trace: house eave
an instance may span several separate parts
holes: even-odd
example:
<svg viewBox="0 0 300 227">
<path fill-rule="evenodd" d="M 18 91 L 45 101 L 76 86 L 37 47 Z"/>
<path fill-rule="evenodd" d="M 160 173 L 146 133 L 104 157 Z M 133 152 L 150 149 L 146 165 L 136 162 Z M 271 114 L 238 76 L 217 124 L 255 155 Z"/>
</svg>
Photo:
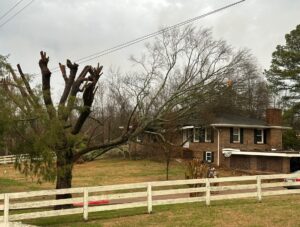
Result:
<svg viewBox="0 0 300 227">
<path fill-rule="evenodd" d="M 236 155 L 253 156 L 259 156 L 276 157 L 284 157 L 289 158 L 296 157 L 300 157 L 300 152 L 299 154 L 295 154 L 279 152 L 261 152 L 247 151 L 243 151 L 232 149 L 225 149 L 221 152 L 224 154 L 230 152 L 230 155 Z"/>
<path fill-rule="evenodd" d="M 276 126 L 260 125 L 254 125 L 238 124 L 226 124 L 218 123 L 216 124 L 211 124 L 211 126 L 216 128 L 223 127 L 229 127 L 246 128 L 253 128 L 270 129 L 293 129 L 290 127 L 280 126 Z"/>
<path fill-rule="evenodd" d="M 281 129 L 288 130 L 292 129 L 292 127 L 282 126 L 269 126 L 269 128 L 274 129 Z"/>
</svg>

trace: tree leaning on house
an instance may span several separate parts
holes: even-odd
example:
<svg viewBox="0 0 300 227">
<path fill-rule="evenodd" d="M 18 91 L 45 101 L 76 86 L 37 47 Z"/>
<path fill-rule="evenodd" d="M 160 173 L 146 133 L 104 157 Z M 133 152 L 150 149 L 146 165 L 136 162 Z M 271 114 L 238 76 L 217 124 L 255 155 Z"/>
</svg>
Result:
<svg viewBox="0 0 300 227">
<path fill-rule="evenodd" d="M 14 153 L 25 153 L 29 155 L 29 159 L 16 163 L 17 168 L 24 173 L 40 176 L 42 180 L 56 180 L 56 188 L 70 188 L 72 184 L 72 172 L 74 163 L 81 157 L 91 152 L 98 151 L 103 154 L 113 148 L 132 140 L 143 132 L 158 136 L 164 141 L 164 129 L 175 122 L 179 122 L 197 112 L 203 103 L 207 102 L 216 91 L 225 84 L 224 80 L 230 75 L 240 71 L 249 56 L 247 51 L 235 51 L 222 40 L 213 40 L 210 30 L 185 27 L 186 28 L 167 31 L 152 44 L 147 44 L 147 50 L 141 59 L 132 58 L 143 70 L 128 74 L 120 80 L 123 86 L 117 86 L 113 83 L 110 88 L 118 98 L 116 111 L 127 110 L 119 114 L 122 118 L 123 130 L 115 137 L 108 140 L 101 139 L 95 134 L 84 131 L 84 124 L 89 117 L 94 118 L 92 107 L 97 88 L 97 84 L 102 73 L 102 66 L 93 67 L 89 65 L 85 66 L 79 74 L 77 64 L 67 60 L 66 65 L 59 64 L 60 70 L 65 83 L 63 92 L 57 105 L 52 101 L 51 86 L 51 72 L 48 67 L 49 58 L 44 51 L 40 53 L 39 66 L 41 70 L 42 84 L 41 88 L 31 88 L 30 83 L 30 76 L 23 73 L 22 68 L 18 65 L 18 75 L 9 64 L 5 64 L 9 74 L 1 82 L 1 89 L 5 90 L 5 96 L 13 108 L 10 115 L 11 123 L 10 131 L 17 135 L 14 142 Z M 67 198 L 72 195 L 57 195 L 57 199 Z M 92 132 L 97 130 L 88 130 Z"/>
</svg>

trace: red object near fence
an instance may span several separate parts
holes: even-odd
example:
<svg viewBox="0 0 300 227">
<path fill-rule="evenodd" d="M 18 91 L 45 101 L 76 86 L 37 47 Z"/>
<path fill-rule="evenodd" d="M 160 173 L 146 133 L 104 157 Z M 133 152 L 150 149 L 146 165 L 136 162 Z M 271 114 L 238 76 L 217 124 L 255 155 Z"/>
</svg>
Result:
<svg viewBox="0 0 300 227">
<path fill-rule="evenodd" d="M 104 205 L 109 204 L 109 200 L 98 200 L 96 201 L 89 201 L 88 204 L 90 206 Z M 74 203 L 73 206 L 77 207 L 81 207 L 83 206 L 83 202 L 79 202 L 81 203 Z"/>
</svg>

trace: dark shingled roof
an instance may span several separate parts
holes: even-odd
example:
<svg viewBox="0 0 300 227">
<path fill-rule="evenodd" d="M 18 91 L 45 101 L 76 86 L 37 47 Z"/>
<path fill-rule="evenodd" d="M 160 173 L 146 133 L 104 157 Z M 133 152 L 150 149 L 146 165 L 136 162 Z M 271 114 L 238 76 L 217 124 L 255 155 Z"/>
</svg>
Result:
<svg viewBox="0 0 300 227">
<path fill-rule="evenodd" d="M 266 121 L 259 119 L 247 117 L 237 115 L 229 114 L 222 114 L 222 116 L 218 116 L 213 120 L 212 124 L 227 124 L 246 125 L 250 125 L 248 126 L 254 125 L 267 126 L 267 125 Z"/>
<path fill-rule="evenodd" d="M 234 125 L 263 126 L 267 126 L 267 125 L 266 121 L 260 119 L 242 116 L 235 114 L 231 114 L 226 113 L 222 114 L 217 114 L 216 116 L 212 115 L 206 119 L 204 119 L 199 116 L 188 119 L 190 120 L 185 121 L 182 125 L 189 126 L 187 125 L 196 126 L 207 126 L 211 124 L 223 124 Z"/>
</svg>

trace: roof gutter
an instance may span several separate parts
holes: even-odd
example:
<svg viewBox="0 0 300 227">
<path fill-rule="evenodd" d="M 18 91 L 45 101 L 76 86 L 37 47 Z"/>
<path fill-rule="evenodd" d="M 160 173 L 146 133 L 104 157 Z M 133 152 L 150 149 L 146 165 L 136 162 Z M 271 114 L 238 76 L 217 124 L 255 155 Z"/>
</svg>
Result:
<svg viewBox="0 0 300 227">
<path fill-rule="evenodd" d="M 237 124 L 226 124 L 218 123 L 220 124 L 216 123 L 218 124 L 211 124 L 212 127 L 231 127 L 248 128 L 254 128 L 271 129 L 293 129 L 290 127 L 280 126 L 276 126 L 260 125 L 253 125 Z"/>
<path fill-rule="evenodd" d="M 296 157 L 300 157 L 300 154 L 293 154 L 274 152 L 261 152 L 245 151 L 241 151 L 234 149 L 223 149 L 222 152 L 225 155 L 230 155 L 228 156 L 235 155 L 253 156 L 260 156 L 277 157 L 285 157 L 289 158 Z"/>
</svg>

